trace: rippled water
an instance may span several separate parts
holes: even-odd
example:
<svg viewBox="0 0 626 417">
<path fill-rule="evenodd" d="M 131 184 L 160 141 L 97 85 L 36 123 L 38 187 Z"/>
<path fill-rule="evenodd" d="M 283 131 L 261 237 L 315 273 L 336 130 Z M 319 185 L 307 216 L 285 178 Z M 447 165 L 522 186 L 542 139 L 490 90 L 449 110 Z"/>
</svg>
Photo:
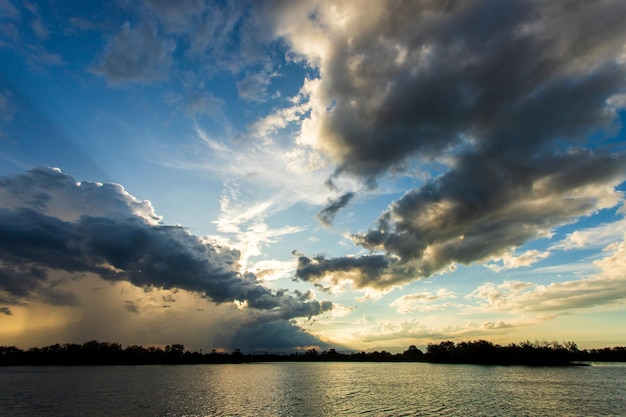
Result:
<svg viewBox="0 0 626 417">
<path fill-rule="evenodd" d="M 0 368 L 0 416 L 233 416 L 343 416 L 352 415 L 399 416 L 626 416 L 626 365 L 617 365 L 585 367 L 545 368 L 424 364 L 420 363 L 262 363 L 257 364 L 166 366 L 65 367 L 26 367 Z"/>
</svg>

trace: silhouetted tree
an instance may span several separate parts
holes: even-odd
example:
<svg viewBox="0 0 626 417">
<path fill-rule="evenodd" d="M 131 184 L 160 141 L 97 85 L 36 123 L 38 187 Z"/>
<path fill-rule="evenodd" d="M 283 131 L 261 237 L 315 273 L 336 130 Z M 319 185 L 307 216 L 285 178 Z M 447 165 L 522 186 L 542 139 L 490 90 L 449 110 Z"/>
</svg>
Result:
<svg viewBox="0 0 626 417">
<path fill-rule="evenodd" d="M 414 345 L 410 345 L 407 350 L 404 351 L 402 355 L 403 356 L 407 359 L 416 359 L 422 356 L 423 356 L 423 352 Z"/>
<path fill-rule="evenodd" d="M 130 364 L 180 364 L 203 363 L 233 363 L 267 361 L 388 361 L 416 360 L 445 363 L 465 363 L 511 365 L 517 364 L 530 365 L 566 365 L 576 361 L 626 361 L 626 347 L 618 347 L 587 350 L 580 350 L 574 342 L 559 343 L 555 341 L 525 341 L 518 344 L 512 343 L 506 346 L 495 345 L 487 340 L 454 343 L 450 341 L 429 344 L 425 355 L 414 344 L 401 354 L 393 355 L 387 351 L 361 352 L 342 354 L 333 349 L 319 354 L 316 349 L 309 349 L 303 354 L 280 355 L 267 353 L 246 355 L 236 348 L 231 355 L 219 353 L 214 349 L 210 354 L 186 351 L 183 344 L 168 345 L 164 350 L 157 347 L 128 346 L 124 350 L 118 343 L 98 342 L 93 340 L 81 344 L 56 344 L 39 348 L 34 347 L 24 351 L 14 346 L 0 346 L 0 365 L 87 365 Z"/>
</svg>

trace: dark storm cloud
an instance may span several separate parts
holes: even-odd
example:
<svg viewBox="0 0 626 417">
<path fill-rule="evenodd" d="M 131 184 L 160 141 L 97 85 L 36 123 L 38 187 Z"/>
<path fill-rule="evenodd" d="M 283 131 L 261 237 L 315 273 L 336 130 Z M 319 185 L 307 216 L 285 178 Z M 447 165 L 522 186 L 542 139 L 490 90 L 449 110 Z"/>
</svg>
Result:
<svg viewBox="0 0 626 417">
<path fill-rule="evenodd" d="M 329 24 L 329 49 L 320 64 L 322 86 L 316 97 L 332 101 L 332 108 L 319 119 L 319 147 L 338 162 L 338 170 L 366 177 L 374 177 L 397 165 L 403 165 L 408 156 L 437 157 L 462 143 L 468 137 L 482 146 L 500 148 L 518 145 L 524 149 L 547 146 L 554 140 L 583 135 L 610 122 L 613 116 L 604 110 L 604 103 L 611 95 L 624 91 L 624 67 L 615 61 L 621 57 L 626 36 L 622 21 L 626 16 L 626 5 L 620 1 L 574 3 L 563 1 L 545 2 L 523 1 L 496 2 L 478 0 L 458 2 L 406 1 L 380 2 L 378 11 L 358 10 L 355 4 L 344 5 L 344 17 L 355 26 L 348 36 L 329 21 L 334 18 L 332 6 L 322 2 L 315 16 L 320 25 Z M 355 20 L 366 17 L 368 21 L 358 26 Z"/>
<path fill-rule="evenodd" d="M 273 321 L 240 328 L 233 337 L 232 343 L 234 348 L 241 348 L 244 352 L 257 351 L 281 351 L 288 347 L 290 351 L 295 347 L 306 348 L 313 346 L 321 347 L 327 345 L 314 336 L 306 332 L 288 321 Z"/>
<path fill-rule="evenodd" d="M 399 256 L 403 262 L 419 260 L 418 276 L 427 276 L 453 262 L 470 263 L 501 252 L 503 248 L 518 246 L 532 239 L 545 236 L 551 228 L 566 223 L 579 216 L 587 214 L 599 207 L 610 206 L 616 202 L 613 195 L 602 190 L 586 190 L 594 185 L 611 184 L 625 175 L 626 158 L 622 156 L 599 156 L 584 152 L 548 157 L 549 164 L 540 161 L 520 163 L 506 160 L 478 166 L 471 161 L 421 189 L 411 191 L 394 203 L 379 221 L 378 227 L 354 237 L 355 242 L 371 249 L 383 249 Z M 499 169 L 497 163 L 509 165 Z"/>
<path fill-rule="evenodd" d="M 54 288 L 60 283 L 51 279 L 45 270 L 36 267 L 24 268 L 17 268 L 9 266 L 0 268 L 0 302 L 10 304 L 22 304 L 23 301 L 30 300 L 37 300 L 51 305 L 62 306 L 79 306 L 80 302 L 72 292 Z"/>
<path fill-rule="evenodd" d="M 347 192 L 342 195 L 336 199 L 330 200 L 326 206 L 317 214 L 317 218 L 325 225 L 327 226 L 331 225 L 334 218 L 339 210 L 345 207 L 352 199 L 356 194 L 353 192 Z"/>
<path fill-rule="evenodd" d="M 337 175 L 348 174 L 362 179 L 368 185 L 387 173 L 422 161 L 443 160 L 449 169 L 391 204 L 371 230 L 354 235 L 354 242 L 373 251 L 384 251 L 390 259 L 388 269 L 359 274 L 358 286 L 380 287 L 380 275 L 401 273 L 383 282 L 391 284 L 403 281 L 406 273 L 417 279 L 452 267 L 456 262 L 471 264 L 548 234 L 554 228 L 601 209 L 614 207 L 623 196 L 615 188 L 626 179 L 626 159 L 622 147 L 606 145 L 619 130 L 626 84 L 625 26 L 626 3 L 619 1 L 587 2 L 563 1 L 518 1 L 496 2 L 477 0 L 452 2 L 422 1 L 376 2 L 377 11 L 369 12 L 350 3 L 339 4 L 316 3 L 317 11 L 309 18 L 328 30 L 324 55 L 301 50 L 320 69 L 320 87 L 312 92 L 311 103 L 321 102 L 305 125 L 316 130 L 315 147 L 337 162 Z M 359 257 L 323 259 L 319 265 L 299 264 L 304 277 L 318 277 L 327 272 L 341 274 L 347 270 L 333 265 L 357 264 Z M 336 13 L 344 17 L 340 26 L 332 23 Z M 296 46 L 301 32 L 288 33 Z"/>
<path fill-rule="evenodd" d="M 47 193 L 51 202 L 47 210 L 53 211 L 58 196 L 70 202 L 75 194 L 85 200 L 106 201 L 119 210 L 110 210 L 111 216 L 79 216 L 76 220 L 68 221 L 27 208 L 0 208 L 0 261 L 3 266 L 0 276 L 0 290 L 13 299 L 32 298 L 37 293 L 40 300 L 53 304 L 68 304 L 72 299 L 65 299 L 48 284 L 48 270 L 76 273 L 92 272 L 109 281 L 125 280 L 138 287 L 172 289 L 182 289 L 200 294 L 217 303 L 241 301 L 256 309 L 269 310 L 283 318 L 315 315 L 332 308 L 332 304 L 310 300 L 301 300 L 284 292 L 276 293 L 262 286 L 253 274 L 238 272 L 239 251 L 209 243 L 187 232 L 183 227 L 150 223 L 157 217 L 147 207 L 150 203 L 137 201 L 120 187 L 93 186 L 89 183 L 77 183 L 70 177 L 58 171 L 40 168 L 19 176 L 4 178 L 0 181 L 0 193 L 7 195 L 24 184 L 22 197 L 28 201 L 31 193 Z M 5 203 L 15 207 L 19 202 L 14 195 Z M 135 213 L 128 203 L 134 204 L 144 212 Z M 34 206 L 26 201 L 25 206 Z"/>
<path fill-rule="evenodd" d="M 381 255 L 369 255 L 358 257 L 348 257 L 330 258 L 320 255 L 311 258 L 303 255 L 299 255 L 296 273 L 296 278 L 303 281 L 318 282 L 329 276 L 329 281 L 335 285 L 339 284 L 342 279 L 350 279 L 355 288 L 363 288 L 368 286 L 377 287 L 382 287 L 394 284 L 388 278 L 383 275 L 393 262 L 385 256 Z M 396 271 L 396 277 L 405 274 L 399 271 Z"/>
</svg>

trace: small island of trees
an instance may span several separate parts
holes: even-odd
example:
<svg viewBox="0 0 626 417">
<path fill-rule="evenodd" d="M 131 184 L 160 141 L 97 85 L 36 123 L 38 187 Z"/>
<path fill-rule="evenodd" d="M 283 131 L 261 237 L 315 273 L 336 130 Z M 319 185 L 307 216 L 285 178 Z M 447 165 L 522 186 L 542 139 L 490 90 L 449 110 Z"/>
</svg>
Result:
<svg viewBox="0 0 626 417">
<path fill-rule="evenodd" d="M 257 352 L 246 354 L 237 349 L 230 353 L 211 351 L 210 353 L 190 352 L 181 344 L 168 345 L 164 348 L 133 345 L 124 348 L 118 343 L 100 342 L 93 340 L 80 344 L 56 344 L 40 348 L 34 347 L 27 350 L 22 350 L 14 346 L 0 346 L 0 366 L 39 365 L 142 365 L 165 364 L 221 364 L 228 363 L 334 361 L 369 362 L 417 362 L 492 365 L 563 366 L 572 365 L 595 361 L 614 362 L 626 362 L 626 347 L 579 350 L 575 342 L 524 342 L 502 346 L 485 340 L 480 340 L 456 343 L 451 341 L 429 344 L 425 353 L 412 344 L 404 352 L 395 354 L 385 351 L 341 353 L 332 348 L 327 351 L 319 352 L 315 349 L 289 354 L 261 353 Z"/>
</svg>

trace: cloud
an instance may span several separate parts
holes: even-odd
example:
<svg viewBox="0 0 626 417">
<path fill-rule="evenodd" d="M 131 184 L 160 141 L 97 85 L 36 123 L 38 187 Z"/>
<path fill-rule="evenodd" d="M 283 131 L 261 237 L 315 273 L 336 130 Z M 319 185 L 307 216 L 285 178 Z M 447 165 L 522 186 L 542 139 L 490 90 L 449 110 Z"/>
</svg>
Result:
<svg viewBox="0 0 626 417">
<path fill-rule="evenodd" d="M 0 139 L 5 139 L 6 134 L 4 130 L 12 121 L 15 115 L 15 109 L 17 105 L 15 103 L 11 93 L 8 91 L 0 91 Z"/>
<path fill-rule="evenodd" d="M 185 111 L 192 117 L 199 115 L 207 115 L 214 119 L 219 120 L 224 118 L 223 111 L 226 105 L 224 101 L 209 93 L 206 93 L 202 95 L 195 95 L 195 97 L 190 97 L 185 106 Z"/>
<path fill-rule="evenodd" d="M 0 48 L 7 48 L 14 49 L 25 58 L 28 65 L 38 70 L 42 70 L 46 67 L 51 66 L 58 66 L 65 65 L 61 55 L 51 52 L 45 48 L 43 44 L 47 41 L 50 31 L 39 13 L 38 6 L 32 3 L 24 2 L 17 5 L 7 1 L 2 1 L 0 4 L 0 16 L 2 16 L 2 22 L 0 22 Z"/>
<path fill-rule="evenodd" d="M 534 144 L 556 136 L 577 134 L 581 125 L 586 129 L 610 122 L 610 117 L 597 111 L 599 101 L 580 106 L 583 97 L 609 98 L 623 87 L 623 69 L 613 65 L 622 50 L 625 35 L 621 27 L 626 8 L 618 1 L 567 9 L 565 2 L 537 3 L 518 1 L 495 5 L 487 1 L 475 1 L 447 4 L 425 1 L 405 3 L 378 1 L 367 4 L 338 2 L 301 2 L 295 5 L 270 6 L 277 33 L 289 41 L 293 51 L 319 69 L 321 81 L 309 101 L 317 103 L 306 125 L 309 135 L 316 138 L 313 145 L 337 162 L 340 170 L 366 177 L 379 174 L 415 155 L 436 157 L 463 143 L 465 137 L 471 137 L 480 146 L 492 146 L 505 141 L 519 144 L 531 137 Z M 587 116 L 577 120 L 569 117 L 580 113 Z M 521 125 L 534 128 L 517 131 Z"/>
<path fill-rule="evenodd" d="M 63 290 L 58 288 L 59 282 L 50 278 L 49 274 L 43 268 L 24 266 L 20 268 L 4 266 L 0 268 L 0 302 L 6 304 L 19 305 L 27 301 L 38 301 L 55 306 L 79 306 L 80 302 L 72 292 Z"/>
<path fill-rule="evenodd" d="M 528 282 L 512 281 L 505 281 L 501 284 L 485 283 L 474 290 L 468 297 L 477 299 L 483 307 L 489 310 L 504 311 L 529 311 L 533 312 L 554 311 L 565 311 L 571 309 L 582 308 L 623 303 L 626 298 L 626 255 L 626 239 L 606 246 L 605 251 L 611 254 L 594 262 L 600 272 L 585 278 L 547 284 L 537 284 Z"/>
<path fill-rule="evenodd" d="M 600 247 L 608 245 L 609 243 L 617 241 L 626 231 L 626 218 L 622 220 L 590 228 L 575 231 L 569 234 L 562 240 L 550 246 L 551 250 L 561 249 L 562 250 L 569 250 L 593 247 Z"/>
<path fill-rule="evenodd" d="M 21 16 L 21 11 L 10 1 L 6 0 L 2 0 L 0 3 L 0 10 L 2 10 L 3 17 L 8 20 L 19 20 Z"/>
<path fill-rule="evenodd" d="M 409 294 L 399 297 L 390 304 L 391 307 L 395 308 L 398 313 L 404 314 L 416 312 L 430 312 L 439 310 L 445 307 L 449 307 L 449 305 L 433 304 L 433 302 L 447 299 L 456 298 L 455 293 L 445 289 L 440 289 L 435 293 L 426 292 Z"/>
<path fill-rule="evenodd" d="M 340 287 L 343 281 L 350 281 L 355 288 L 360 289 L 368 286 L 384 288 L 394 282 L 393 279 L 382 274 L 391 262 L 384 255 L 370 255 L 358 257 L 325 258 L 322 254 L 314 257 L 308 257 L 301 254 L 295 253 L 298 257 L 298 262 L 296 272 L 296 278 L 303 281 L 312 282 L 329 282 L 333 286 Z M 331 287 L 321 287 L 326 290 L 331 290 Z"/>
<path fill-rule="evenodd" d="M 287 321 L 278 321 L 241 327 L 236 333 L 233 339 L 233 346 L 249 352 L 252 351 L 279 351 L 286 346 L 294 347 L 299 350 L 304 350 L 309 347 L 314 346 L 318 349 L 323 349 L 323 346 L 330 346 L 328 342 L 323 342 L 318 338 Z"/>
<path fill-rule="evenodd" d="M 264 281 L 270 281 L 293 276 L 296 269 L 296 262 L 293 260 L 286 261 L 272 260 L 260 260 L 262 261 L 255 262 L 252 271 L 258 278 Z"/>
<path fill-rule="evenodd" d="M 481 328 L 491 330 L 496 330 L 510 328 L 516 327 L 513 324 L 499 320 L 500 321 L 492 322 L 494 321 L 485 322 L 481 323 Z"/>
<path fill-rule="evenodd" d="M 278 75 L 275 73 L 268 73 L 264 71 L 259 72 L 249 72 L 245 74 L 244 78 L 237 83 L 237 90 L 240 97 L 246 100 L 254 102 L 263 102 L 267 100 L 268 95 L 267 88 L 271 83 L 271 79 Z"/>
<path fill-rule="evenodd" d="M 105 77 L 109 83 L 116 85 L 127 83 L 148 83 L 167 78 L 172 64 L 172 56 L 176 47 L 174 41 L 160 38 L 155 24 L 145 23 L 135 27 L 127 20 L 118 33 L 108 41 L 101 62 L 91 69 L 94 73 Z"/>
<path fill-rule="evenodd" d="M 109 282 L 125 281 L 142 288 L 183 289 L 203 296 L 217 303 L 240 302 L 251 308 L 266 311 L 265 320 L 288 319 L 295 317 L 310 317 L 332 309 L 332 303 L 316 301 L 310 297 L 293 296 L 284 291 L 273 292 L 262 285 L 253 274 L 239 272 L 239 252 L 210 242 L 191 234 L 182 227 L 163 225 L 151 209 L 149 202 L 140 202 L 118 186 L 75 181 L 72 177 L 55 169 L 37 168 L 26 173 L 4 178 L 0 182 L 0 194 L 9 198 L 2 200 L 0 211 L 0 258 L 3 268 L 0 282 L 3 295 L 15 301 L 37 297 L 40 301 L 52 304 L 72 302 L 71 296 L 54 291 L 54 284 L 48 281 L 49 271 L 60 271 L 71 275 L 92 273 Z M 64 207 L 73 207 L 67 214 Z M 60 211 L 65 218 L 56 216 Z"/>
<path fill-rule="evenodd" d="M 465 341 L 477 338 L 503 339 L 505 335 L 510 343 L 511 335 L 516 334 L 515 329 L 522 327 L 533 326 L 563 316 L 563 313 L 555 313 L 551 314 L 540 314 L 532 316 L 519 315 L 510 320 L 471 320 L 462 325 L 443 325 L 433 326 L 415 319 L 411 319 L 407 321 L 390 321 L 370 322 L 361 330 L 352 334 L 356 341 L 361 344 L 383 343 L 395 349 L 405 349 L 409 343 L 425 345 L 429 343 L 439 343 L 443 340 Z"/>
<path fill-rule="evenodd" d="M 531 240 L 549 236 L 553 228 L 572 222 L 578 217 L 591 214 L 601 209 L 615 207 L 623 198 L 623 193 L 615 188 L 625 179 L 626 158 L 622 155 L 600 155 L 572 151 L 565 155 L 553 156 L 544 161 L 534 163 L 515 174 L 507 174 L 514 162 L 505 167 L 495 160 L 480 166 L 468 161 L 471 166 L 470 173 L 458 168 L 447 173 L 421 188 L 408 191 L 403 197 L 391 204 L 390 208 L 380 217 L 375 228 L 353 236 L 353 241 L 369 250 L 382 250 L 400 260 L 393 262 L 394 267 L 412 271 L 413 280 L 453 268 L 455 263 L 467 264 L 496 256 L 507 248 L 520 246 Z M 362 285 L 380 286 L 378 273 L 370 278 L 371 284 L 367 284 L 367 278 L 362 279 Z M 520 265 L 521 258 L 515 264 Z"/>
<path fill-rule="evenodd" d="M 286 5 L 268 5 L 265 16 L 299 59 L 319 71 L 319 78 L 305 81 L 306 93 L 283 121 L 299 127 L 298 145 L 319 152 L 337 167 L 332 177 L 351 176 L 371 185 L 392 171 L 419 170 L 434 161 L 443 163 L 446 170 L 391 204 L 371 230 L 353 235 L 354 242 L 371 251 L 380 251 L 397 260 L 389 265 L 412 269 L 413 280 L 454 268 L 455 263 L 467 264 L 492 258 L 532 240 L 549 236 L 553 229 L 619 203 L 624 194 L 615 188 L 626 179 L 626 155 L 618 149 L 605 147 L 605 139 L 619 131 L 618 110 L 626 83 L 626 68 L 623 64 L 623 48 L 626 38 L 622 23 L 626 10 L 623 2 L 585 3 L 572 8 L 567 2 L 537 2 L 517 1 L 502 3 L 476 0 L 451 3 L 420 1 L 405 3 L 378 1 L 366 4 L 339 2 L 304 2 Z M 370 279 L 359 277 L 359 286 L 380 286 L 381 270 L 375 269 Z M 332 263 L 357 264 L 354 258 L 336 259 Z M 296 108 L 308 110 L 297 114 Z"/>
<path fill-rule="evenodd" d="M 241 255 L 241 262 L 245 269 L 254 270 L 259 268 L 248 264 L 251 257 L 262 255 L 264 249 L 267 245 L 278 242 L 283 236 L 303 232 L 307 227 L 297 226 L 285 226 L 278 228 L 270 228 L 265 221 L 268 216 L 284 207 L 276 207 L 277 201 L 287 202 L 287 199 L 281 199 L 281 195 L 271 199 L 242 206 L 237 203 L 238 190 L 227 186 L 225 192 L 220 201 L 221 212 L 219 217 L 213 221 L 220 233 L 227 236 L 231 236 L 232 240 L 227 241 L 239 248 Z"/>
<path fill-rule="evenodd" d="M 413 341 L 420 341 L 424 342 L 428 341 L 455 340 L 464 338 L 484 336 L 493 334 L 493 328 L 488 325 L 478 324 L 470 322 L 463 326 L 443 326 L 439 328 L 431 328 L 415 319 L 402 322 L 391 322 L 387 321 L 379 323 L 364 330 L 353 334 L 356 339 L 363 343 L 389 341 L 397 341 L 396 343 L 403 339 L 410 339 Z"/>
<path fill-rule="evenodd" d="M 157 22 L 160 30 L 176 40 L 185 60 L 200 63 L 206 71 L 202 77 L 210 76 L 220 71 L 228 71 L 233 74 L 238 74 L 254 66 L 271 67 L 270 58 L 272 51 L 268 47 L 273 42 L 271 29 L 256 18 L 253 5 L 247 1 L 229 2 L 194 0 L 174 3 L 161 0 L 144 0 L 140 13 L 145 20 Z M 261 98 L 264 89 L 262 80 L 255 86 L 260 87 L 254 94 L 252 86 L 246 86 L 245 78 L 241 87 L 242 97 L 249 97 L 254 101 Z"/>
<path fill-rule="evenodd" d="M 164 27 L 166 31 L 175 33 L 186 32 L 190 30 L 202 17 L 205 11 L 207 6 L 205 2 L 201 0 L 194 0 L 174 3 L 163 0 L 144 0 L 145 7 L 153 13 Z"/>
<path fill-rule="evenodd" d="M 46 40 L 48 38 L 49 34 L 49 30 L 40 18 L 38 18 L 32 22 L 31 27 L 34 34 L 42 41 Z"/>
<path fill-rule="evenodd" d="M 345 207 L 355 196 L 355 192 L 348 192 L 343 194 L 339 197 L 333 200 L 329 200 L 327 204 L 317 215 L 317 217 L 324 225 L 329 226 L 331 225 L 338 211 Z"/>
<path fill-rule="evenodd" d="M 1 313 L 5 315 L 12 315 L 11 309 L 7 307 L 0 307 L 0 313 Z"/>
<path fill-rule="evenodd" d="M 3 177 L 0 183 L 0 207 L 12 211 L 19 209 L 31 210 L 35 213 L 45 214 L 60 221 L 76 222 L 86 213 L 96 217 L 107 217 L 112 219 L 123 220 L 136 217 L 138 221 L 151 225 L 159 225 L 162 219 L 155 212 L 149 200 L 140 200 L 129 194 L 121 185 L 112 183 L 104 184 L 96 182 L 78 182 L 72 177 L 64 173 L 59 168 L 47 168 L 39 167 L 31 170 L 23 174 Z"/>
<path fill-rule="evenodd" d="M 530 266 L 550 256 L 550 252 L 548 251 L 529 250 L 517 256 L 514 255 L 514 251 L 512 250 L 499 257 L 493 258 L 491 263 L 485 264 L 485 266 L 495 272 L 499 272 L 503 270 L 513 269 Z M 502 264 L 498 264 L 499 261 Z"/>
</svg>

